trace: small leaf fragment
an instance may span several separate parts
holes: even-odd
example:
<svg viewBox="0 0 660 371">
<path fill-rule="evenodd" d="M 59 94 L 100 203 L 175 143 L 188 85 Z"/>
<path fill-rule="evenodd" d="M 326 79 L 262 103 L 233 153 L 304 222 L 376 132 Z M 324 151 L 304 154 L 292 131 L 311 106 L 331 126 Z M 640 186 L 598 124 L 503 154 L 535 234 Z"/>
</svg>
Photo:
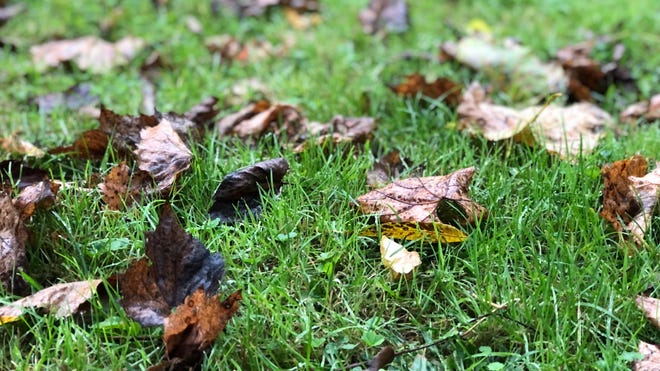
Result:
<svg viewBox="0 0 660 371">
<path fill-rule="evenodd" d="M 635 361 L 632 369 L 635 371 L 656 371 L 660 369 L 660 346 L 640 341 L 638 349 L 641 355 L 642 353 L 643 359 Z"/>
<path fill-rule="evenodd" d="M 389 269 L 392 279 L 397 280 L 402 274 L 407 275 L 413 271 L 417 267 L 422 263 L 419 255 L 416 251 L 411 252 L 405 249 L 402 245 L 395 242 L 385 236 L 382 236 L 380 244 L 380 250 L 382 262 L 385 267 Z"/>
</svg>

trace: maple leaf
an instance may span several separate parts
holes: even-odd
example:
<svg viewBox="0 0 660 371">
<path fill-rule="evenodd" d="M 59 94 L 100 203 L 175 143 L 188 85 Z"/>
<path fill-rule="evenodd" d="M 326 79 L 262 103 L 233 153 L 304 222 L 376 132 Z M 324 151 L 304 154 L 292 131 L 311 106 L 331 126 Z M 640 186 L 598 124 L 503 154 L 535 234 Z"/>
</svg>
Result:
<svg viewBox="0 0 660 371">
<path fill-rule="evenodd" d="M 407 76 L 405 81 L 397 85 L 390 85 L 389 88 L 398 95 L 409 98 L 414 97 L 419 93 L 432 99 L 436 99 L 441 98 L 449 107 L 455 107 L 459 104 L 461 97 L 461 86 L 447 78 L 438 78 L 432 82 L 427 82 L 423 76 L 417 72 Z"/>
<path fill-rule="evenodd" d="M 596 147 L 599 141 L 605 134 L 606 129 L 613 126 L 613 120 L 609 114 L 596 106 L 586 102 L 564 107 L 548 104 L 544 106 L 534 106 L 519 110 L 490 103 L 483 88 L 477 84 L 472 84 L 463 95 L 463 100 L 457 108 L 461 129 L 471 133 L 483 135 L 488 141 L 497 141 L 512 138 L 527 145 L 542 144 L 549 152 L 558 154 L 562 157 L 574 157 L 582 153 L 588 153 Z"/>
<path fill-rule="evenodd" d="M 72 61 L 82 70 L 88 70 L 95 73 L 105 73 L 110 71 L 114 67 L 127 64 L 143 47 L 145 43 L 142 39 L 131 37 L 125 37 L 114 43 L 111 43 L 93 36 L 88 36 L 69 40 L 62 40 L 52 41 L 44 44 L 32 46 L 30 49 L 33 61 L 39 66 L 44 67 L 54 67 L 64 62 Z"/>
<path fill-rule="evenodd" d="M 408 12 L 408 8 L 407 1 L 403 0 L 371 0 L 367 8 L 366 8 L 359 13 L 359 19 L 363 27 L 364 32 L 369 34 L 384 33 L 388 32 L 397 33 L 405 32 L 409 28 L 410 20 Z"/>
<path fill-rule="evenodd" d="M 407 251 L 402 245 L 397 243 L 385 236 L 382 236 L 380 243 L 380 250 L 382 262 L 385 267 L 389 269 L 391 278 L 396 281 L 401 275 L 407 276 L 417 267 L 422 264 L 419 254 L 420 253 Z"/>
<path fill-rule="evenodd" d="M 132 171 L 126 164 L 126 162 L 123 162 L 112 168 L 108 174 L 104 177 L 103 181 L 99 186 L 103 200 L 110 210 L 120 210 L 125 206 L 129 206 L 133 203 L 139 201 L 141 194 L 156 191 L 150 187 L 153 185 L 153 178 L 148 172 L 140 170 Z"/>
<path fill-rule="evenodd" d="M 96 105 L 99 101 L 98 97 L 92 94 L 92 85 L 85 83 L 81 83 L 74 85 L 62 92 L 57 92 L 35 97 L 30 100 L 32 104 L 36 105 L 41 113 L 49 113 L 60 107 L 63 107 L 69 110 L 76 110 L 87 106 L 87 107 Z"/>
<path fill-rule="evenodd" d="M 209 211 L 210 218 L 218 218 L 221 222 L 231 224 L 244 219 L 250 214 L 256 217 L 260 215 L 262 208 L 262 196 L 271 192 L 278 194 L 283 183 L 282 180 L 289 168 L 288 162 L 283 158 L 278 158 L 260 162 L 240 169 L 225 176 L 215 193 L 213 197 L 214 202 Z"/>
<path fill-rule="evenodd" d="M 14 206 L 11 200 L 11 197 L 5 194 L 0 194 L 0 283 L 4 288 L 10 292 L 23 292 L 26 288 L 26 284 L 16 273 L 23 268 L 26 260 L 25 244 L 27 240 L 28 236 L 27 230 L 24 225 L 19 212 Z"/>
<path fill-rule="evenodd" d="M 415 177 L 396 181 L 382 188 L 374 190 L 357 198 L 357 202 L 362 213 L 378 215 L 381 223 L 392 223 L 413 222 L 421 225 L 439 222 L 462 225 L 473 223 L 485 215 L 485 209 L 468 198 L 468 188 L 475 171 L 474 166 L 456 171 L 445 176 L 423 177 Z"/>
<path fill-rule="evenodd" d="M 210 294 L 216 292 L 224 272 L 224 261 L 219 253 L 210 253 L 201 242 L 185 232 L 178 222 L 170 205 L 166 204 L 161 207 L 159 223 L 155 231 L 147 233 L 145 247 L 148 260 L 144 258 L 131 264 L 125 273 L 118 278 L 120 289 L 123 296 L 121 303 L 129 316 L 144 326 L 157 326 L 163 324 L 171 309 L 183 303 L 185 298 L 199 288 Z"/>
<path fill-rule="evenodd" d="M 656 94 L 649 100 L 635 103 L 625 108 L 620 114 L 620 121 L 633 124 L 642 119 L 649 122 L 660 120 L 660 94 Z"/>
<path fill-rule="evenodd" d="M 80 306 L 84 303 L 90 300 L 102 280 L 96 278 L 95 280 L 64 283 L 54 285 L 45 289 L 41 290 L 34 294 L 16 301 L 0 308 L 0 325 L 18 320 L 21 316 L 24 309 L 33 308 L 43 308 L 54 314 L 58 318 L 69 316 L 77 312 Z"/>
</svg>

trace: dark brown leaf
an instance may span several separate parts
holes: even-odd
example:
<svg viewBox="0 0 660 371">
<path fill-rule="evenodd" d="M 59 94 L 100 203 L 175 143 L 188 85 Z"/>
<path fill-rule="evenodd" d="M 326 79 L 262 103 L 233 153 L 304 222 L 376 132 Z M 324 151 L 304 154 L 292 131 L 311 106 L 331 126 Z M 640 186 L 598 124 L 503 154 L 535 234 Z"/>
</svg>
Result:
<svg viewBox="0 0 660 371">
<path fill-rule="evenodd" d="M 110 210 L 120 210 L 131 205 L 131 204 L 140 200 L 142 194 L 152 192 L 153 179 L 149 173 L 141 170 L 131 171 L 124 161 L 122 163 L 112 168 L 99 187 L 104 201 Z"/>
<path fill-rule="evenodd" d="M 303 140 L 312 137 L 317 137 L 313 144 L 317 145 L 345 143 L 364 144 L 371 136 L 373 131 L 376 127 L 376 120 L 370 117 L 344 117 L 337 114 L 328 124 L 308 123 L 303 127 L 307 130 L 303 131 L 298 134 L 296 142 L 303 142 L 294 147 L 294 152 L 298 153 L 304 151 L 307 147 L 311 145 L 309 140 L 305 141 Z"/>
<path fill-rule="evenodd" d="M 276 133 L 286 133 L 290 135 L 294 135 L 300 131 L 301 124 L 304 120 L 301 114 L 292 106 L 280 104 L 271 104 L 267 101 L 260 101 L 250 104 L 238 112 L 229 115 L 219 120 L 216 125 L 216 130 L 223 135 L 235 135 L 243 139 L 250 137 L 258 137 L 269 131 Z"/>
<path fill-rule="evenodd" d="M 414 97 L 419 94 L 426 96 L 432 99 L 436 99 L 441 98 L 449 107 L 456 107 L 459 103 L 461 99 L 461 87 L 450 79 L 444 78 L 437 78 L 434 82 L 427 83 L 425 78 L 417 72 L 406 77 L 406 81 L 397 85 L 388 86 L 392 91 L 398 95 L 409 98 Z"/>
<path fill-rule="evenodd" d="M 95 129 L 83 132 L 79 138 L 75 140 L 71 146 L 63 146 L 54 148 L 48 151 L 49 153 L 56 154 L 68 154 L 74 156 L 91 159 L 101 159 L 105 154 L 110 140 L 108 134 L 107 134 L 100 130 Z"/>
<path fill-rule="evenodd" d="M 632 221 L 633 217 L 641 212 L 641 206 L 635 194 L 631 188 L 631 184 L 630 176 L 642 177 L 647 174 L 648 166 L 647 161 L 643 156 L 636 155 L 629 159 L 619 161 L 603 166 L 601 173 L 603 180 L 603 207 L 600 214 L 604 219 L 611 223 L 615 230 L 620 232 L 624 230 L 624 225 L 628 225 Z"/>
<path fill-rule="evenodd" d="M 19 161 L 13 160 L 6 160 L 1 162 L 0 163 L 0 183 L 4 191 L 9 192 L 12 188 L 17 188 L 19 191 L 29 186 L 49 179 L 49 174 L 45 170 L 29 167 Z"/>
<path fill-rule="evenodd" d="M 141 130 L 158 125 L 159 121 L 156 117 L 148 115 L 141 114 L 137 116 L 127 115 L 121 115 L 101 106 L 101 114 L 99 118 L 99 130 L 108 136 L 112 136 L 112 143 L 114 148 L 121 152 L 126 153 L 131 152 L 135 149 L 141 138 L 140 134 Z"/>
<path fill-rule="evenodd" d="M 121 303 L 129 316 L 144 326 L 153 326 L 162 325 L 165 318 L 169 316 L 171 309 L 183 303 L 185 298 L 201 287 L 207 294 L 215 294 L 224 273 L 224 261 L 219 253 L 210 253 L 201 242 L 185 232 L 178 222 L 170 205 L 166 204 L 161 207 L 159 224 L 154 232 L 146 233 L 146 254 L 151 264 L 145 259 L 134 262 L 119 280 L 120 287 L 123 297 Z"/>
<path fill-rule="evenodd" d="M 399 178 L 402 173 L 405 169 L 410 167 L 411 162 L 407 159 L 401 158 L 399 151 L 396 150 L 392 150 L 379 159 L 367 173 L 367 185 L 371 188 L 376 188 L 384 186 L 388 183 Z"/>
<path fill-rule="evenodd" d="M 408 30 L 410 22 L 407 1 L 403 0 L 371 0 L 367 8 L 361 11 L 359 15 L 359 19 L 363 27 L 365 33 L 372 34 L 383 32 L 401 33 Z"/>
<path fill-rule="evenodd" d="M 256 217 L 260 215 L 262 208 L 262 195 L 271 193 L 278 194 L 283 183 L 282 180 L 289 168 L 288 162 L 283 158 L 278 158 L 260 162 L 233 172 L 225 177 L 213 197 L 215 201 L 209 210 L 210 218 L 218 218 L 221 222 L 231 224 L 246 218 L 250 213 Z"/>
<path fill-rule="evenodd" d="M 215 118 L 219 111 L 215 106 L 218 102 L 218 98 L 213 96 L 206 98 L 196 105 L 184 113 L 184 117 L 191 121 L 200 126 L 205 124 Z"/>
<path fill-rule="evenodd" d="M 15 208 L 9 195 L 0 192 L 0 283 L 7 292 L 22 293 L 27 289 L 27 285 L 17 273 L 24 267 L 26 256 L 25 246 L 28 236 L 27 230 L 20 215 L 20 211 Z"/>
<path fill-rule="evenodd" d="M 85 106 L 91 106 L 95 105 L 99 102 L 99 98 L 91 93 L 92 85 L 85 83 L 77 84 L 62 92 L 51 93 L 34 98 L 30 101 L 37 106 L 40 112 L 45 113 L 49 113 L 60 107 L 70 110 L 76 110 Z"/>
<path fill-rule="evenodd" d="M 49 180 L 44 180 L 30 185 L 22 189 L 18 195 L 13 201 L 14 205 L 21 213 L 21 218 L 26 219 L 34 213 L 37 207 L 46 208 L 50 207 L 55 203 L 57 193 L 59 189 L 59 185 L 54 183 Z"/>
<path fill-rule="evenodd" d="M 365 371 L 377 371 L 381 369 L 385 369 L 394 359 L 396 354 L 394 350 L 391 346 L 384 346 L 376 355 L 373 359 L 368 362 L 368 367 Z"/>
</svg>

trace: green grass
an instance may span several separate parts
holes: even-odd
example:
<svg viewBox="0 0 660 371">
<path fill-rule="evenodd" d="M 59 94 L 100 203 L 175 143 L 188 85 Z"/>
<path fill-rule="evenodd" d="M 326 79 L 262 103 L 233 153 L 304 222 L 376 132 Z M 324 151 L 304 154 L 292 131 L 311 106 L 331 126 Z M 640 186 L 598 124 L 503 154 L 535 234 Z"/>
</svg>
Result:
<svg viewBox="0 0 660 371">
<path fill-rule="evenodd" d="M 473 320 L 494 310 L 492 303 L 507 303 L 509 308 L 489 317 L 464 338 L 452 337 L 428 349 L 397 357 L 391 369 L 408 369 L 425 359 L 431 369 L 484 369 L 495 361 L 510 369 L 628 369 L 639 340 L 659 343 L 660 337 L 634 305 L 633 297 L 658 283 L 657 218 L 647 239 L 649 246 L 630 256 L 599 215 L 600 165 L 637 154 L 660 160 L 660 128 L 657 123 L 632 129 L 617 139 L 611 133 L 593 153 L 568 164 L 543 151 L 509 143 L 492 145 L 452 130 L 455 114 L 440 103 L 430 106 L 400 99 L 388 91 L 385 84 L 416 70 L 428 76 L 449 76 L 463 83 L 484 78 L 456 65 L 394 59 L 405 51 L 436 54 L 439 43 L 455 39 L 445 20 L 460 28 L 473 18 L 484 18 L 498 38 L 513 36 L 547 59 L 560 47 L 583 40 L 587 31 L 617 34 L 628 47 L 625 61 L 639 82 L 642 99 L 656 93 L 660 78 L 660 33 L 658 2 L 645 0 L 622 5 L 614 1 L 412 1 L 412 30 L 382 40 L 363 34 L 356 18 L 366 1 L 327 1 L 323 6 L 323 23 L 310 31 L 292 32 L 280 10 L 268 17 L 239 21 L 230 16 L 212 17 L 206 2 L 172 1 L 168 10 L 154 11 L 149 1 L 105 1 L 74 8 L 68 0 L 32 1 L 25 12 L 2 28 L 2 37 L 19 43 L 18 53 L 0 52 L 0 135 L 21 129 L 23 138 L 46 148 L 72 142 L 77 134 L 98 124 L 63 110 L 45 116 L 26 103 L 31 96 L 64 89 L 76 82 L 89 81 L 105 106 L 117 112 L 136 114 L 141 100 L 138 67 L 146 52 L 129 65 L 105 76 L 61 68 L 39 73 L 30 60 L 29 46 L 52 38 L 98 34 L 97 23 L 118 3 L 126 11 L 109 37 L 142 36 L 172 64 L 172 70 L 163 72 L 156 88 L 159 111 L 183 111 L 210 94 L 224 99 L 238 80 L 255 77 L 262 81 L 279 101 L 295 104 L 312 120 L 326 121 L 336 114 L 374 116 L 380 122 L 373 141 L 353 157 L 314 148 L 297 156 L 267 141 L 254 147 L 210 135 L 194 148 L 194 165 L 179 179 L 172 203 L 186 230 L 225 257 L 228 269 L 220 291 L 225 296 L 237 289 L 243 289 L 242 309 L 219 338 L 205 361 L 204 369 L 304 369 L 337 368 L 368 359 L 378 352 L 380 341 L 403 351 L 469 328 Z M 377 240 L 356 234 L 366 222 L 353 208 L 354 199 L 366 192 L 365 173 L 375 157 L 394 147 L 425 168 L 424 175 L 444 174 L 470 165 L 478 168 L 471 189 L 472 198 L 490 209 L 490 218 L 470 231 L 468 241 L 453 245 L 412 242 L 404 245 L 421 253 L 423 265 L 409 281 L 392 282 L 380 261 Z M 144 232 L 154 229 L 161 200 L 150 200 L 121 213 L 105 211 L 98 192 L 72 187 L 59 192 L 59 201 L 51 210 L 38 212 L 29 222 L 28 273 L 40 285 L 110 276 L 144 254 Z M 34 314 L 19 323 L 0 327 L 0 369 L 144 369 L 162 359 L 161 330 L 139 328 L 112 299 L 109 305 L 94 299 L 90 316 L 61 319 Z M 292 164 L 280 196 L 271 200 L 263 218 L 235 228 L 216 224 L 205 216 L 222 176 L 244 165 L 283 155 Z M 196 15 L 204 26 L 203 36 L 228 33 L 243 39 L 262 38 L 278 44 L 287 33 L 296 38 L 296 44 L 286 57 L 266 59 L 252 64 L 221 65 L 204 49 L 203 38 L 186 31 L 183 15 Z M 51 171 L 54 178 L 82 183 L 94 173 L 105 173 L 119 160 L 111 156 L 93 164 L 58 156 L 31 162 Z M 613 91 L 600 104 L 615 115 L 631 98 Z M 515 104 L 507 91 L 496 94 L 499 103 Z M 223 110 L 232 113 L 243 104 Z"/>
</svg>

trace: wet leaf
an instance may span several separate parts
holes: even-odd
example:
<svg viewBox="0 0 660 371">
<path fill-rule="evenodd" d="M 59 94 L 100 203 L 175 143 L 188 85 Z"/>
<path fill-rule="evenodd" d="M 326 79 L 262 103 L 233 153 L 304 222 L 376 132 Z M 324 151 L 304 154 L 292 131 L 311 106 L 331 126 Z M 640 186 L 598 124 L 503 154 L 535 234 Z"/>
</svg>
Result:
<svg viewBox="0 0 660 371">
<path fill-rule="evenodd" d="M 13 201 L 14 205 L 21 213 L 21 216 L 24 220 L 33 215 L 37 208 L 38 207 L 47 208 L 53 205 L 56 200 L 56 196 L 60 186 L 57 184 L 48 180 L 42 180 L 42 181 L 31 184 L 23 188 Z"/>
<path fill-rule="evenodd" d="M 24 291 L 27 287 L 26 283 L 16 273 L 24 267 L 26 260 L 26 255 L 25 246 L 28 236 L 27 230 L 24 225 L 18 209 L 14 207 L 10 196 L 0 192 L 0 283 L 4 289 L 10 292 L 19 293 Z M 0 322 L 5 322 L 5 320 L 0 318 Z"/>
<path fill-rule="evenodd" d="M 37 207 L 47 208 L 54 204 L 60 186 L 50 180 L 47 172 L 43 170 L 29 167 L 17 161 L 7 160 L 0 163 L 0 189 L 7 193 L 13 193 L 18 190 L 16 197 L 12 200 L 13 204 L 19 212 L 22 219 L 26 219 L 34 213 Z"/>
<path fill-rule="evenodd" d="M 5 151 L 12 154 L 31 156 L 37 158 L 42 157 L 46 152 L 35 146 L 31 143 L 21 139 L 20 140 L 19 133 L 16 132 L 5 138 L 0 138 L 0 148 Z"/>
<path fill-rule="evenodd" d="M 262 195 L 278 194 L 283 183 L 283 179 L 289 168 L 288 162 L 282 157 L 261 162 L 245 167 L 225 176 L 213 197 L 214 202 L 209 211 L 210 218 L 219 219 L 223 223 L 231 224 L 245 219 L 251 214 L 258 218 L 262 210 Z"/>
<path fill-rule="evenodd" d="M 411 161 L 401 157 L 398 150 L 392 150 L 379 159 L 367 173 L 367 185 L 371 188 L 375 188 L 383 186 L 392 181 L 399 179 L 402 173 L 411 166 Z"/>
<path fill-rule="evenodd" d="M 367 8 L 366 8 L 359 13 L 359 19 L 362 25 L 364 32 L 369 34 L 384 33 L 401 33 L 408 30 L 410 23 L 407 1 L 403 0 L 371 0 Z"/>
<path fill-rule="evenodd" d="M 125 37 L 114 43 L 111 43 L 93 36 L 87 36 L 75 39 L 52 41 L 44 44 L 32 46 L 30 49 L 33 61 L 40 67 L 54 67 L 59 65 L 64 62 L 73 62 L 82 70 L 88 70 L 95 73 L 105 73 L 110 71 L 114 67 L 128 64 L 144 46 L 144 40 L 133 37 Z"/>
<path fill-rule="evenodd" d="M 416 240 L 423 240 L 431 242 L 453 243 L 457 242 L 461 242 L 467 239 L 467 236 L 460 230 L 453 226 L 439 222 L 428 223 L 398 222 L 396 223 L 384 223 L 379 226 L 371 226 L 360 231 L 360 235 L 370 237 L 386 236 L 393 239 Z"/>
<path fill-rule="evenodd" d="M 473 223 L 485 216 L 485 209 L 468 198 L 468 188 L 475 171 L 474 166 L 456 171 L 445 176 L 423 177 L 417 177 L 396 181 L 382 188 L 374 190 L 357 198 L 360 211 L 365 214 L 371 214 L 379 216 L 381 224 L 390 223 L 413 222 L 421 225 L 439 222 L 446 224 L 463 225 Z"/>
<path fill-rule="evenodd" d="M 99 102 L 99 98 L 91 93 L 92 86 L 89 84 L 83 83 L 81 84 L 77 84 L 62 92 L 51 93 L 33 98 L 31 102 L 36 105 L 41 113 L 47 114 L 60 107 L 70 110 L 76 110 L 86 106 L 94 106 Z"/>
<path fill-rule="evenodd" d="M 215 118 L 219 111 L 215 106 L 218 101 L 217 97 L 212 96 L 210 97 L 204 98 L 201 102 L 191 108 L 183 114 L 185 118 L 195 123 L 198 127 L 204 125 L 208 123 Z"/>
<path fill-rule="evenodd" d="M 83 132 L 78 139 L 77 138 L 71 146 L 61 146 L 49 150 L 49 153 L 56 154 L 66 154 L 79 157 L 91 159 L 102 159 L 106 152 L 110 141 L 109 135 L 103 132 L 104 131 L 94 129 Z M 101 111 L 103 113 L 103 107 Z"/>
<path fill-rule="evenodd" d="M 123 296 L 121 303 L 129 316 L 144 326 L 157 326 L 163 324 L 171 309 L 183 303 L 185 298 L 200 287 L 208 294 L 215 294 L 224 273 L 224 261 L 219 253 L 211 254 L 201 242 L 185 232 L 178 222 L 170 205 L 166 204 L 161 207 L 159 224 L 154 232 L 146 233 L 145 251 L 148 259 L 142 259 L 130 265 L 126 272 L 119 279 L 120 290 Z"/>
<path fill-rule="evenodd" d="M 92 298 L 102 280 L 96 279 L 94 280 L 73 282 L 57 284 L 42 290 L 30 296 L 21 299 L 0 308 L 0 325 L 12 322 L 19 320 L 25 309 L 36 308 L 43 308 L 50 312 L 56 317 L 60 318 L 69 316 L 78 312 L 80 306 Z"/>
<path fill-rule="evenodd" d="M 112 168 L 108 174 L 104 177 L 103 182 L 99 186 L 103 199 L 109 210 L 121 210 L 140 200 L 142 195 L 145 193 L 153 192 L 153 179 L 149 173 L 141 170 L 132 171 L 125 162 L 123 162 Z"/>
<path fill-rule="evenodd" d="M 656 371 L 660 369 L 660 347 L 657 345 L 646 343 L 640 340 L 638 350 L 641 355 L 642 353 L 643 359 L 635 361 L 632 369 L 635 371 Z"/>
<path fill-rule="evenodd" d="M 390 85 L 389 88 L 398 95 L 410 98 L 420 94 L 433 99 L 441 98 L 444 103 L 451 107 L 455 107 L 459 104 L 461 97 L 461 86 L 447 78 L 438 78 L 432 82 L 427 82 L 425 78 L 417 72 L 407 76 L 405 81 L 397 85 Z"/>
<path fill-rule="evenodd" d="M 422 264 L 419 254 L 420 253 L 407 251 L 402 245 L 397 243 L 385 236 L 382 236 L 380 243 L 380 250 L 382 262 L 385 267 L 389 269 L 390 273 L 392 279 L 397 280 L 402 275 L 406 276 L 412 272 L 417 267 Z"/>
<path fill-rule="evenodd" d="M 660 94 L 657 94 L 649 100 L 636 103 L 625 108 L 620 115 L 620 121 L 632 124 L 636 123 L 638 120 L 642 119 L 649 122 L 660 120 Z"/>
</svg>

